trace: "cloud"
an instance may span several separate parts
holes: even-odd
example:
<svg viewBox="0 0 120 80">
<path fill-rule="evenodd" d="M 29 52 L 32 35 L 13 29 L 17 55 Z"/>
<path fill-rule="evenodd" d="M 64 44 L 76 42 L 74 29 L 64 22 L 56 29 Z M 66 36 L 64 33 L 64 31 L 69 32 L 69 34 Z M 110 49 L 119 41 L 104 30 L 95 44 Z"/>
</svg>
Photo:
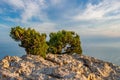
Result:
<svg viewBox="0 0 120 80">
<path fill-rule="evenodd" d="M 8 26 L 4 24 L 0 24 L 0 27 L 1 29 L 6 28 L 10 28 Z"/>
<path fill-rule="evenodd" d="M 120 4 L 119 0 L 115 0 L 109 1 L 111 0 L 105 0 L 101 1 L 99 4 L 95 5 L 91 4 L 93 3 L 88 3 L 86 9 L 82 11 L 84 12 L 78 11 L 80 12 L 76 15 L 75 13 L 75 16 L 73 18 L 76 20 L 84 20 L 99 19 L 114 19 L 119 18 L 120 20 L 120 13 L 119 15 L 120 11 Z"/>
<path fill-rule="evenodd" d="M 12 6 L 20 9 L 25 7 L 23 0 L 4 0 L 4 2 L 5 2 Z"/>
<path fill-rule="evenodd" d="M 5 0 L 4 2 L 8 3 L 7 4 L 12 6 L 14 10 L 15 9 L 19 11 L 20 11 L 20 15 L 18 16 L 21 18 L 18 18 L 20 22 L 21 21 L 23 23 L 27 23 L 28 22 L 34 18 L 36 18 L 41 21 L 48 20 L 47 15 L 44 13 L 43 8 L 44 10 L 47 6 L 45 0 L 34 0 L 36 1 L 30 0 L 8 0 L 10 1 Z"/>
<path fill-rule="evenodd" d="M 46 13 L 44 13 L 43 8 L 44 10 L 47 6 L 45 2 L 45 0 L 37 0 L 33 2 L 32 0 L 28 1 L 26 1 L 25 4 L 26 5 L 23 12 L 21 16 L 22 17 L 22 21 L 25 22 L 31 20 L 33 19 L 31 18 L 36 18 L 41 21 L 47 21 L 48 19 Z"/>
<path fill-rule="evenodd" d="M 14 18 L 6 17 L 4 20 L 16 23 L 20 23 L 21 22 L 19 18 Z"/>
<path fill-rule="evenodd" d="M 72 30 L 83 36 L 101 36 L 116 37 L 120 37 L 119 33 L 120 31 L 120 4 L 119 0 L 115 0 L 109 1 L 111 0 L 104 0 L 102 1 L 97 4 L 93 4 L 90 2 L 86 4 L 86 8 L 84 9 L 77 9 L 77 11 L 73 13 L 75 14 L 73 16 L 69 16 L 69 13 L 67 16 L 72 18 L 68 18 L 71 20 L 70 22 L 72 22 L 76 25 L 73 25 L 70 27 L 65 28 L 65 29 L 70 30 Z M 69 24 L 69 20 L 68 22 Z"/>
<path fill-rule="evenodd" d="M 26 25 L 25 26 L 25 27 L 30 27 L 35 29 L 35 30 L 40 32 L 41 33 L 45 33 L 49 34 L 50 32 L 54 32 L 58 31 L 56 27 L 56 24 L 51 22 L 45 22 L 41 23 L 33 23 Z M 30 25 L 31 26 L 29 26 L 29 25 Z"/>
<path fill-rule="evenodd" d="M 61 29 L 72 30 L 80 34 L 85 35 L 96 35 L 115 36 L 120 36 L 118 35 L 120 31 L 119 29 L 120 25 L 120 4 L 119 0 L 111 0 L 113 1 L 107 0 L 102 0 L 100 3 L 100 0 L 97 4 L 93 4 L 92 0 L 91 0 L 85 4 L 83 9 L 78 6 L 78 4 L 82 4 L 81 3 L 71 2 L 67 2 L 70 0 L 63 1 L 65 0 L 52 0 L 48 1 L 50 2 L 49 4 L 47 0 L 34 0 L 36 1 L 30 0 L 8 0 L 10 1 L 5 0 L 6 3 L 10 5 L 14 8 L 20 11 L 20 17 L 18 18 L 7 17 L 6 20 L 17 23 L 22 23 L 23 26 L 33 26 L 35 29 L 40 31 L 41 32 L 45 32 L 49 33 L 49 32 L 61 30 Z M 33 20 L 37 18 L 37 22 Z M 73 5 L 71 4 L 74 3 Z M 63 6 L 62 8 L 60 7 Z M 66 5 L 67 4 L 69 5 Z M 76 6 L 73 6 L 74 5 Z M 57 7 L 59 8 L 56 8 Z M 119 22 L 116 22 L 117 21 Z M 60 25 L 62 26 L 59 26 Z"/>
<path fill-rule="evenodd" d="M 0 42 L 2 43 L 6 42 L 4 43 L 9 42 L 9 29 L 10 29 L 8 25 L 2 24 L 0 24 L 0 35 L 1 37 Z"/>
<path fill-rule="evenodd" d="M 32 2 L 34 3 L 29 2 L 31 3 L 27 4 L 26 5 L 26 9 L 24 9 L 24 11 L 21 16 L 22 17 L 22 21 L 25 22 L 31 19 L 31 18 L 39 13 L 39 7 L 36 3 Z"/>
<path fill-rule="evenodd" d="M 103 21 L 99 21 L 95 20 L 97 21 L 90 21 L 86 22 L 86 21 L 81 23 L 79 22 L 76 24 L 72 24 L 71 26 L 65 27 L 63 28 L 66 30 L 70 30 L 74 31 L 80 35 L 85 37 L 92 36 L 99 36 L 114 37 L 120 37 L 119 33 L 120 35 L 120 23 L 119 25 L 120 21 L 118 20 L 116 20 L 112 21 L 114 20 Z"/>
<path fill-rule="evenodd" d="M 57 5 L 61 3 L 62 3 L 63 0 L 51 0 L 49 1 L 53 4 L 51 5 Z"/>
</svg>

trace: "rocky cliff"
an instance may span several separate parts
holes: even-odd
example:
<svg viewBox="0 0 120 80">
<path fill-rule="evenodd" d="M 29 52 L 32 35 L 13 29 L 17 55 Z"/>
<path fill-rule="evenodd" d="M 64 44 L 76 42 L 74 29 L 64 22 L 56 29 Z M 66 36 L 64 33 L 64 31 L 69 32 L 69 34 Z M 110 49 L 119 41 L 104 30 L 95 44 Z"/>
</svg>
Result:
<svg viewBox="0 0 120 80">
<path fill-rule="evenodd" d="M 0 61 L 0 80 L 120 80 L 120 66 L 115 66 L 114 64 L 93 58 L 88 56 L 82 55 L 81 56 L 77 54 L 69 55 L 66 54 L 60 55 L 47 54 L 47 58 L 45 59 L 41 58 L 43 57 L 32 55 L 25 55 L 21 57 L 13 56 L 7 56 Z"/>
</svg>

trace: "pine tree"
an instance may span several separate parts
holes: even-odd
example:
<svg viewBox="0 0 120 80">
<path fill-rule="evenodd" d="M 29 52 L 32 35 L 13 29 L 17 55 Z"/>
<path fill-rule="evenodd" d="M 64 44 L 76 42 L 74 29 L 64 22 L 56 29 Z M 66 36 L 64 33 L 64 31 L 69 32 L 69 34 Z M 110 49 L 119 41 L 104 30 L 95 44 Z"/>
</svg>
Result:
<svg viewBox="0 0 120 80">
<path fill-rule="evenodd" d="M 49 38 L 50 36 L 50 39 L 48 43 L 49 47 L 48 51 L 49 49 L 49 52 L 61 54 L 59 53 L 66 53 L 70 54 L 71 53 L 75 53 L 82 54 L 82 51 L 80 39 L 79 35 L 72 31 L 68 31 L 62 30 L 63 31 L 59 31 L 56 33 L 52 33 L 54 32 L 50 33 Z"/>
<path fill-rule="evenodd" d="M 46 42 L 46 34 L 40 34 L 40 33 L 35 31 L 34 29 L 28 28 L 29 29 L 22 28 L 19 26 L 12 28 L 11 29 L 10 35 L 15 41 L 22 42 L 18 45 L 21 47 L 25 48 L 25 50 L 27 54 L 40 55 L 45 58 L 46 57 L 46 53 L 48 48 L 48 46 Z"/>
</svg>

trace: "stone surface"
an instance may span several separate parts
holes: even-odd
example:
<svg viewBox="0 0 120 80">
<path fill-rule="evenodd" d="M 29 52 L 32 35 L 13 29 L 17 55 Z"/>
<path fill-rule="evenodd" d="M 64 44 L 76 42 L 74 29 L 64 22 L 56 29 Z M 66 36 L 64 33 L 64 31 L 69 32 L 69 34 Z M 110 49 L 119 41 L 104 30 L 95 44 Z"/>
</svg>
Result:
<svg viewBox="0 0 120 80">
<path fill-rule="evenodd" d="M 13 56 L 7 56 L 1 60 L 0 61 L 0 80 L 120 80 L 120 66 L 117 66 L 111 63 L 96 59 L 95 58 L 83 55 L 74 54 L 72 55 L 65 54 L 61 55 L 53 54 L 47 54 L 47 55 L 46 59 L 41 58 L 43 57 L 32 55 L 25 55 L 21 57 Z"/>
</svg>

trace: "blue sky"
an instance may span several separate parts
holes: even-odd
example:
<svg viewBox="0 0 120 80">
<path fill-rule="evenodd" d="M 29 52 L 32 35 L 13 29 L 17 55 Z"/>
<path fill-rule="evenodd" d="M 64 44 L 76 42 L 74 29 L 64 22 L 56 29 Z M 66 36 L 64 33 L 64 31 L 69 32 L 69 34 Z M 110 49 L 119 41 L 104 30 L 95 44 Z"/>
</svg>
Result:
<svg viewBox="0 0 120 80">
<path fill-rule="evenodd" d="M 87 37 L 94 37 L 103 36 L 105 39 L 105 37 L 116 38 L 118 39 L 120 37 L 119 32 L 120 34 L 120 1 L 118 0 L 1 0 L 0 5 L 0 30 L 1 42 L 9 42 L 10 40 L 9 34 L 11 26 L 12 27 L 18 26 L 27 27 L 31 27 L 42 33 L 44 32 L 49 33 L 55 31 L 61 30 L 63 29 L 68 30 L 72 30 L 79 34 L 80 36 Z"/>
<path fill-rule="evenodd" d="M 25 27 L 31 27 L 41 32 L 45 32 L 49 33 L 52 31 L 57 31 L 62 29 L 71 30 L 72 30 L 80 34 L 81 35 L 89 36 L 94 35 L 106 36 L 113 37 L 119 37 L 120 29 L 120 1 L 118 0 L 1 0 L 0 5 L 0 27 L 1 31 L 5 33 L 6 29 L 7 28 L 8 28 L 19 25 Z"/>
<path fill-rule="evenodd" d="M 113 57 L 111 60 L 115 57 L 117 57 L 117 58 L 116 62 L 120 60 L 119 56 L 120 48 L 120 0 L 0 0 L 0 46 L 1 52 L 0 53 L 5 53 L 6 50 L 2 50 L 4 48 L 14 47 L 12 51 L 7 50 L 9 51 L 7 52 L 14 52 L 14 48 L 16 48 L 17 44 L 10 38 L 9 34 L 11 27 L 19 26 L 26 27 L 30 27 L 35 29 L 41 33 L 45 32 L 45 33 L 49 34 L 48 33 L 64 29 L 66 30 L 70 30 L 74 31 L 80 35 L 82 43 L 82 46 L 84 53 L 92 54 L 93 57 L 95 53 L 101 53 L 96 56 L 100 57 L 101 54 L 103 58 L 105 55 L 110 56 L 108 53 L 111 53 Z M 6 46 L 2 46 L 6 44 L 9 44 Z M 113 56 L 114 54 L 115 52 L 115 56 Z M 104 57 L 107 59 L 110 59 L 108 58 Z"/>
</svg>

